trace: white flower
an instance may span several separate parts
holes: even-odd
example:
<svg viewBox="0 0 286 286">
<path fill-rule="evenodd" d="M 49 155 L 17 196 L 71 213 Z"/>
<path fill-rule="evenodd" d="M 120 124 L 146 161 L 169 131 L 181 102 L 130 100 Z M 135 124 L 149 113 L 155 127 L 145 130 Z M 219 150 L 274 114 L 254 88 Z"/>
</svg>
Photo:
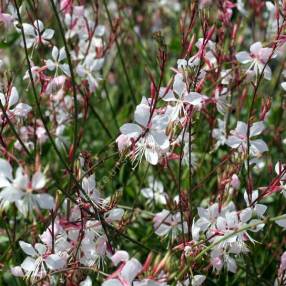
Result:
<svg viewBox="0 0 286 286">
<path fill-rule="evenodd" d="M 55 45 L 52 50 L 52 59 L 54 60 L 50 60 L 50 59 L 46 61 L 46 64 L 49 70 L 52 71 L 56 69 L 56 74 L 58 69 L 62 70 L 67 76 L 70 76 L 70 70 L 69 65 L 65 63 L 61 63 L 65 58 L 66 60 L 66 55 L 65 48 L 63 47 L 59 50 Z"/>
<path fill-rule="evenodd" d="M 98 73 L 101 70 L 104 63 L 104 58 L 95 58 L 94 55 L 88 54 L 84 59 L 82 63 L 78 64 L 76 70 L 79 77 L 87 79 L 88 83 L 89 83 L 89 87 L 91 91 L 95 91 L 95 90 L 98 85 L 98 81 L 102 79 L 101 78 Z"/>
<path fill-rule="evenodd" d="M 194 286 L 199 286 L 203 284 L 206 278 L 206 276 L 204 275 L 194 275 L 193 279 L 192 277 L 191 285 Z"/>
<path fill-rule="evenodd" d="M 226 144 L 232 148 L 237 148 L 241 152 L 246 152 L 247 148 L 247 124 L 243 122 L 239 121 L 238 120 L 236 129 L 231 131 L 232 135 L 227 138 Z M 256 157 L 260 156 L 262 153 L 268 151 L 268 148 L 265 142 L 261 139 L 256 139 L 254 140 L 249 140 L 250 146 L 250 154 Z M 258 135 L 262 133 L 265 128 L 264 123 L 265 122 L 259 121 L 250 126 L 249 139 Z"/>
<path fill-rule="evenodd" d="M 95 175 L 93 174 L 88 177 L 84 177 L 82 181 L 82 188 L 87 196 L 97 205 L 99 205 L 102 203 L 102 199 L 99 192 L 96 188 L 96 186 Z M 85 198 L 85 197 L 81 190 L 82 197 Z"/>
<path fill-rule="evenodd" d="M 282 164 L 281 162 L 277 162 L 275 166 L 275 171 L 276 173 L 279 177 L 280 183 L 280 187 L 281 185 L 283 195 L 286 197 L 286 164 Z"/>
<path fill-rule="evenodd" d="M 81 282 L 80 282 L 79 286 L 92 286 L 92 281 L 89 275 L 88 277 L 87 275 L 86 279 Z"/>
<path fill-rule="evenodd" d="M 237 270 L 237 265 L 235 259 L 230 256 L 219 251 L 215 250 L 214 249 L 211 253 L 211 264 L 214 266 L 212 267 L 220 272 L 224 265 L 226 265 L 227 270 L 233 273 L 235 273 Z"/>
<path fill-rule="evenodd" d="M 161 88 L 160 91 L 160 96 L 163 100 L 167 102 L 174 103 L 175 105 L 173 109 L 172 113 L 170 117 L 171 121 L 176 121 L 178 120 L 181 113 L 183 113 L 183 116 L 186 116 L 187 112 L 185 105 L 189 104 L 200 107 L 201 105 L 208 97 L 200 94 L 196 92 L 188 92 L 187 89 L 186 84 L 183 79 L 183 76 L 180 74 L 176 74 L 175 79 L 174 77 L 173 89 L 169 89 L 168 92 L 166 88 Z"/>
<path fill-rule="evenodd" d="M 285 229 L 286 229 L 286 215 L 285 213 L 284 217 L 276 220 L 275 223 L 281 227 Z"/>
<path fill-rule="evenodd" d="M 142 268 L 142 266 L 140 262 L 136 259 L 134 258 L 130 258 L 132 259 L 128 260 L 117 275 L 118 278 L 112 278 L 107 280 L 103 282 L 102 286 L 131 286 L 133 282 L 137 275 L 141 272 Z"/>
<path fill-rule="evenodd" d="M 183 217 L 181 220 L 181 215 L 179 212 L 171 215 L 170 211 L 164 209 L 164 210 L 159 213 L 157 213 L 153 219 L 155 232 L 158 236 L 165 236 L 169 234 L 171 234 L 172 239 L 175 239 L 180 232 L 188 233 L 188 225 L 186 221 L 185 222 Z M 182 229 L 182 222 L 183 224 L 183 232 Z"/>
<path fill-rule="evenodd" d="M 23 23 L 23 28 L 25 36 L 27 48 L 36 47 L 40 44 L 47 45 L 51 39 L 52 39 L 54 34 L 54 30 L 50 29 L 45 29 L 44 26 L 43 22 L 39 20 L 35 20 L 37 21 L 34 21 L 33 25 L 27 23 Z"/>
<path fill-rule="evenodd" d="M 254 204 L 251 208 L 254 214 L 255 214 L 259 217 L 262 217 L 266 211 L 267 210 L 267 206 L 262 204 L 258 204 L 256 200 L 258 199 L 259 193 L 258 195 L 258 190 L 253 190 L 251 196 L 251 203 L 249 200 L 248 195 L 246 191 L 244 193 L 244 199 L 247 205 L 247 207 L 250 207 L 250 204 L 254 202 Z"/>
<path fill-rule="evenodd" d="M 273 54 L 273 50 L 270 48 L 263 48 L 262 43 L 260 42 L 256 42 L 250 46 L 250 55 L 248 52 L 244 51 L 240 52 L 236 54 L 236 58 L 240 63 L 245 64 L 250 64 L 250 65 L 247 72 L 252 71 L 254 71 L 257 75 L 262 73 L 263 71 L 264 73 L 264 78 L 268 80 L 271 80 L 272 74 L 271 70 L 268 64 L 267 63 L 271 56 L 273 57 L 272 52 Z"/>
<path fill-rule="evenodd" d="M 152 200 L 160 204 L 166 204 L 166 199 L 167 195 L 164 191 L 164 189 L 163 185 L 160 181 L 156 180 L 152 177 L 149 177 L 148 179 L 148 183 L 149 187 L 147 188 L 143 188 L 141 191 L 142 195 L 146 198 L 147 198 L 149 202 L 152 202 Z"/>
<path fill-rule="evenodd" d="M 2 93 L 0 93 L 0 100 L 6 112 L 6 115 L 11 119 L 14 117 L 24 118 L 28 116 L 26 115 L 33 109 L 28 105 L 23 103 L 19 103 L 19 95 L 17 89 L 13 86 L 7 100 L 6 96 Z M 5 119 L 4 115 L 0 109 L 0 123 Z"/>
<path fill-rule="evenodd" d="M 223 146 L 226 142 L 226 124 L 224 120 L 218 119 L 218 128 L 214 128 L 212 131 L 212 137 L 217 140 L 216 145 L 215 143 L 215 148 L 216 150 L 219 146 Z"/>
<path fill-rule="evenodd" d="M 33 246 L 30 244 L 20 240 L 19 244 L 24 253 L 28 255 L 25 259 L 20 266 L 15 267 L 12 272 L 13 274 L 15 273 L 18 277 L 22 270 L 22 274 L 29 278 L 33 281 L 37 278 L 41 278 L 47 275 L 47 269 L 54 270 L 58 270 L 62 268 L 66 265 L 66 261 L 67 259 L 65 255 L 53 254 L 48 254 L 49 252 L 45 244 L 37 243 Z"/>
<path fill-rule="evenodd" d="M 18 209 L 24 216 L 27 216 L 29 212 L 31 212 L 35 205 L 36 206 L 43 209 L 54 209 L 54 200 L 52 196 L 48 194 L 38 192 L 46 185 L 46 179 L 43 173 L 39 171 L 33 174 L 31 182 L 29 179 L 29 176 L 23 172 L 21 167 L 18 168 L 16 172 L 15 178 L 13 178 L 12 172 L 12 168 L 9 162 L 3 159 L 0 159 L 0 188 L 2 188 L 0 194 L 1 208 L 5 207 L 9 203 L 15 202 Z"/>
<path fill-rule="evenodd" d="M 169 148 L 169 140 L 165 133 L 165 130 L 169 121 L 169 117 L 166 115 L 156 114 L 150 119 L 151 112 L 147 100 L 143 97 L 142 101 L 136 108 L 134 117 L 135 123 L 128 123 L 123 125 L 120 129 L 121 133 L 129 137 L 130 141 L 136 142 L 135 145 L 135 149 L 132 155 L 135 161 L 139 156 L 139 163 L 141 160 L 143 155 L 145 155 L 146 160 L 153 165 L 157 164 L 160 158 L 161 153 L 166 153 Z"/>
</svg>

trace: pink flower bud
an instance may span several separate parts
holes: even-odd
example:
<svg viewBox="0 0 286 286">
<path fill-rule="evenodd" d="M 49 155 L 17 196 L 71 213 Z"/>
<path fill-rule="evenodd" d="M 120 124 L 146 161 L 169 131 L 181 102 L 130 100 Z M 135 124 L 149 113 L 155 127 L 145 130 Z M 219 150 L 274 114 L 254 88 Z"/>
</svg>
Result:
<svg viewBox="0 0 286 286">
<path fill-rule="evenodd" d="M 280 269 L 283 271 L 286 270 L 286 251 L 282 254 L 281 259 Z"/>
<path fill-rule="evenodd" d="M 233 174 L 231 180 L 231 186 L 235 189 L 237 190 L 240 186 L 240 181 L 237 175 L 235 174 Z"/>
</svg>

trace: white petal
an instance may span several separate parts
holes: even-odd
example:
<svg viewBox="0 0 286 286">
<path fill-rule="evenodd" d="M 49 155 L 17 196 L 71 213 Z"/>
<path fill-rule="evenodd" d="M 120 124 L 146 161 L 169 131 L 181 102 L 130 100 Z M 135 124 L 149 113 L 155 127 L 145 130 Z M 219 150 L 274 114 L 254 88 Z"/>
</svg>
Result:
<svg viewBox="0 0 286 286">
<path fill-rule="evenodd" d="M 147 127 L 147 126 L 149 119 L 150 111 L 150 107 L 148 105 L 144 104 L 141 104 L 136 107 L 136 108 L 134 116 L 134 120 L 141 125 L 145 127 Z"/>
<path fill-rule="evenodd" d="M 47 249 L 47 248 L 44 244 L 40 243 L 36 243 L 35 246 L 35 248 L 40 255 L 42 255 L 46 253 Z"/>
<path fill-rule="evenodd" d="M 178 68 L 186 68 L 188 64 L 187 60 L 183 59 L 179 59 L 178 58 L 177 63 Z"/>
<path fill-rule="evenodd" d="M 238 121 L 237 124 L 237 126 L 235 130 L 235 133 L 240 135 L 245 136 L 247 135 L 247 128 L 248 128 L 246 123 L 242 122 L 243 121 Z"/>
<path fill-rule="evenodd" d="M 48 69 L 48 70 L 52 71 L 56 68 L 56 64 L 51 60 L 49 59 L 45 62 Z"/>
<path fill-rule="evenodd" d="M 57 47 L 55 45 L 52 50 L 52 56 L 53 60 L 57 62 L 58 61 L 59 51 Z"/>
<path fill-rule="evenodd" d="M 181 98 L 183 94 L 183 93 L 186 89 L 186 85 L 183 80 L 183 78 L 181 74 L 177 74 L 175 77 L 173 85 L 173 89 L 176 94 Z"/>
<path fill-rule="evenodd" d="M 134 279 L 139 273 L 142 269 L 142 265 L 141 264 L 137 259 L 133 258 L 129 260 L 122 269 L 121 272 L 121 276 L 129 282 L 131 283 Z"/>
<path fill-rule="evenodd" d="M 146 148 L 145 153 L 145 157 L 148 162 L 153 165 L 156 165 L 158 163 L 159 157 L 157 152 L 156 151 L 149 148 Z"/>
<path fill-rule="evenodd" d="M 34 28 L 31 24 L 25 23 L 24 22 L 22 26 L 24 31 L 25 36 L 31 36 L 35 37 L 36 35 L 34 29 Z"/>
<path fill-rule="evenodd" d="M 0 175 L 1 175 L 11 180 L 12 178 L 12 171 L 13 171 L 11 166 L 9 162 L 7 160 L 0 158 Z"/>
<path fill-rule="evenodd" d="M 190 92 L 189 94 L 184 97 L 183 101 L 191 104 L 195 106 L 200 105 L 201 105 L 204 100 L 208 98 L 207 97 L 200 94 L 201 93 L 194 92 Z"/>
<path fill-rule="evenodd" d="M 90 277 L 88 276 L 87 275 L 86 279 L 81 282 L 80 282 L 79 286 L 92 286 L 92 281 Z"/>
<path fill-rule="evenodd" d="M 34 195 L 40 208 L 45 209 L 53 209 L 55 206 L 54 199 L 51 195 L 47 194 L 36 194 L 38 195 Z"/>
<path fill-rule="evenodd" d="M 254 123 L 250 128 L 250 137 L 251 137 L 261 134 L 265 128 L 264 122 L 262 121 L 261 121 Z"/>
<path fill-rule="evenodd" d="M 286 217 L 275 221 L 276 223 L 277 224 L 282 227 L 285 228 L 286 228 Z"/>
<path fill-rule="evenodd" d="M 12 186 L 7 186 L 9 187 L 5 187 L 0 193 L 0 201 L 9 202 L 15 202 L 21 199 L 24 194 L 22 191 L 17 189 Z"/>
<path fill-rule="evenodd" d="M 6 99 L 4 94 L 2 93 L 0 93 L 0 100 L 3 106 L 7 105 L 6 104 Z"/>
<path fill-rule="evenodd" d="M 18 102 L 19 98 L 18 92 L 16 88 L 14 87 L 12 87 L 11 92 L 9 99 L 8 106 L 9 108 L 16 104 Z"/>
<path fill-rule="evenodd" d="M 152 131 L 151 133 L 156 143 L 161 149 L 165 151 L 165 150 L 169 148 L 169 141 L 168 137 L 163 133 L 165 132 L 156 132 Z"/>
<path fill-rule="evenodd" d="M 260 154 L 269 150 L 265 142 L 261 139 L 256 139 L 258 140 L 250 140 L 250 151 L 255 155 Z"/>
<path fill-rule="evenodd" d="M 32 110 L 31 106 L 27 105 L 29 104 L 20 103 L 13 109 L 13 113 L 17 116 L 22 117 L 26 117 L 28 113 Z"/>
<path fill-rule="evenodd" d="M 44 29 L 44 25 L 42 21 L 40 20 L 35 20 L 33 24 L 35 25 L 33 26 L 37 28 L 36 29 L 40 32 L 42 32 Z"/>
<path fill-rule="evenodd" d="M 240 219 L 242 222 L 246 222 L 250 220 L 252 216 L 252 210 L 251 208 L 247 208 L 243 210 L 242 210 L 240 214 Z"/>
<path fill-rule="evenodd" d="M 154 227 L 156 228 L 155 233 L 159 236 L 164 236 L 168 234 L 172 229 L 171 226 L 164 224 L 162 224 L 158 227 Z"/>
<path fill-rule="evenodd" d="M 66 52 L 64 47 L 62 47 L 59 52 L 59 53 L 58 61 L 60 62 L 66 58 Z"/>
<path fill-rule="evenodd" d="M 105 26 L 103 25 L 98 25 L 95 30 L 94 33 L 94 34 L 96 37 L 100 37 L 104 36 L 104 35 L 106 31 Z"/>
<path fill-rule="evenodd" d="M 21 266 L 26 272 L 30 272 L 35 270 L 36 266 L 35 261 L 36 260 L 30 257 L 26 257 L 24 261 L 22 262 Z"/>
<path fill-rule="evenodd" d="M 175 101 L 176 99 L 176 98 L 173 91 L 170 88 L 166 94 L 166 88 L 161 88 L 160 91 L 160 95 L 159 95 L 163 100 L 168 102 L 169 101 Z"/>
<path fill-rule="evenodd" d="M 46 180 L 44 174 L 41 172 L 39 171 L 35 173 L 32 178 L 32 188 L 33 190 L 37 190 L 41 189 L 45 186 L 46 182 Z"/>
<path fill-rule="evenodd" d="M 241 145 L 243 141 L 239 138 L 235 136 L 229 136 L 226 141 L 226 143 L 229 147 L 233 148 L 237 148 Z"/>
<path fill-rule="evenodd" d="M 154 193 L 152 189 L 148 188 L 143 188 L 141 191 L 142 195 L 146 198 L 151 199 L 154 197 Z"/>
<path fill-rule="evenodd" d="M 21 267 L 19 266 L 15 266 L 17 267 L 12 267 L 10 270 L 13 276 L 19 277 L 23 277 L 24 275 L 24 273 Z"/>
<path fill-rule="evenodd" d="M 236 56 L 237 61 L 238 61 L 243 64 L 245 64 L 251 62 L 253 60 L 248 52 L 243 51 L 236 54 Z"/>
<path fill-rule="evenodd" d="M 36 251 L 32 245 L 23 241 L 19 241 L 19 244 L 21 248 L 27 255 L 32 256 L 37 256 L 37 252 Z"/>
<path fill-rule="evenodd" d="M 263 216 L 267 209 L 267 206 L 262 204 L 256 204 L 254 210 L 259 217 Z"/>
<path fill-rule="evenodd" d="M 263 47 L 261 42 L 256 42 L 250 46 L 250 52 L 255 55 L 258 55 L 259 52 Z"/>
<path fill-rule="evenodd" d="M 122 218 L 124 214 L 124 210 L 120 208 L 115 208 L 109 211 L 105 214 L 105 219 L 109 221 L 109 222 L 112 221 L 120 221 Z"/>
<path fill-rule="evenodd" d="M 129 260 L 129 256 L 128 252 L 120 250 L 119 251 L 115 251 L 117 252 L 110 258 L 114 265 L 117 266 L 119 263 L 124 261 L 125 262 Z"/>
<path fill-rule="evenodd" d="M 281 86 L 286 92 L 286 82 L 282 82 L 281 85 Z"/>
<path fill-rule="evenodd" d="M 50 254 L 45 260 L 46 263 L 49 269 L 53 270 L 57 270 L 63 268 L 66 264 L 66 258 L 62 256 L 60 256 L 56 254 Z"/>
<path fill-rule="evenodd" d="M 52 38 L 54 34 L 54 30 L 50 29 L 46 29 L 42 35 L 42 38 L 48 40 L 52 39 Z"/>
<path fill-rule="evenodd" d="M 237 269 L 237 265 L 235 260 L 233 258 L 229 257 L 227 259 L 227 270 L 233 273 L 235 273 Z"/>
<path fill-rule="evenodd" d="M 121 280 L 115 279 L 109 279 L 105 281 L 102 283 L 102 286 L 123 286 L 123 284 L 119 281 Z"/>
<path fill-rule="evenodd" d="M 202 285 L 206 278 L 206 276 L 204 275 L 195 275 L 192 280 L 191 285 L 194 286 L 198 286 Z"/>
<path fill-rule="evenodd" d="M 124 125 L 120 127 L 120 132 L 125 135 L 127 135 L 131 137 L 135 137 L 135 138 L 139 136 L 142 132 L 142 128 L 138 125 L 133 123 L 128 123 L 124 124 Z"/>
<path fill-rule="evenodd" d="M 62 64 L 59 66 L 60 68 L 67 76 L 71 76 L 70 69 L 69 65 L 67 64 Z"/>
</svg>

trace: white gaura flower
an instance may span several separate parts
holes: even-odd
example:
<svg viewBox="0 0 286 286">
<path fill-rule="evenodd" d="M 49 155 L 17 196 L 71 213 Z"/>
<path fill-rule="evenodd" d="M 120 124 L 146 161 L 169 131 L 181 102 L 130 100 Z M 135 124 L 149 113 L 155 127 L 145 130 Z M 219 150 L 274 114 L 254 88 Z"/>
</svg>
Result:
<svg viewBox="0 0 286 286">
<path fill-rule="evenodd" d="M 149 202 L 152 202 L 153 200 L 157 203 L 162 204 L 166 204 L 166 201 L 167 195 L 164 191 L 164 188 L 162 182 L 159 181 L 152 177 L 148 177 L 148 183 L 149 187 L 145 188 L 142 189 L 141 192 L 144 197 L 148 199 Z"/>
<path fill-rule="evenodd" d="M 203 284 L 206 278 L 206 276 L 204 275 L 194 275 L 194 276 L 191 281 L 191 285 L 194 286 L 199 286 Z"/>
<path fill-rule="evenodd" d="M 260 74 L 264 71 L 264 78 L 270 81 L 272 77 L 272 73 L 270 68 L 268 64 L 267 64 L 271 56 L 274 58 L 273 52 L 273 48 L 263 48 L 262 43 L 260 42 L 256 42 L 250 46 L 250 53 L 243 51 L 236 54 L 236 58 L 240 63 L 245 64 L 250 64 L 249 68 L 248 68 L 247 72 L 253 71 L 257 74 L 256 75 Z"/>
<path fill-rule="evenodd" d="M 81 282 L 80 282 L 79 286 L 92 286 L 92 281 L 89 275 L 88 277 L 87 275 L 86 279 Z"/>
<path fill-rule="evenodd" d="M 280 183 L 280 187 L 281 185 L 283 195 L 286 197 L 286 164 L 282 164 L 281 162 L 277 162 L 275 166 L 275 171 L 276 173 L 279 177 Z"/>
<path fill-rule="evenodd" d="M 211 261 L 210 259 L 211 264 L 215 270 L 220 271 L 221 271 L 224 265 L 226 266 L 227 270 L 228 271 L 234 273 L 237 271 L 237 265 L 235 259 L 233 258 L 229 255 L 217 250 L 212 250 L 211 255 Z"/>
<path fill-rule="evenodd" d="M 213 129 L 212 132 L 212 136 L 215 140 L 216 139 L 215 149 L 219 148 L 219 146 L 223 146 L 226 142 L 226 124 L 224 120 L 218 119 L 218 127 Z"/>
<path fill-rule="evenodd" d="M 131 258 L 130 260 L 126 261 L 124 265 L 119 271 L 118 273 L 116 270 L 116 276 L 114 277 L 113 275 L 111 276 L 115 278 L 108 279 L 107 280 L 103 282 L 102 286 L 129 286 L 133 285 L 133 282 L 136 277 L 141 271 L 143 267 L 142 266 L 140 262 L 135 258 Z"/>
<path fill-rule="evenodd" d="M 258 204 L 256 200 L 257 200 L 259 195 L 258 190 L 253 190 L 251 196 L 251 202 L 249 200 L 248 195 L 246 191 L 244 193 L 244 199 L 246 203 L 248 208 L 252 208 L 251 209 L 253 214 L 254 214 L 259 217 L 262 217 L 266 211 L 267 210 L 267 206 L 262 204 Z M 254 203 L 251 207 L 250 207 L 251 203 Z"/>
<path fill-rule="evenodd" d="M 215 101 L 216 107 L 217 109 L 220 114 L 224 115 L 228 109 L 229 108 L 229 104 L 227 102 L 227 98 L 230 94 L 228 89 L 226 88 L 222 88 L 224 89 L 216 89 L 215 94 L 214 103 Z"/>
<path fill-rule="evenodd" d="M 150 121 L 150 117 L 151 113 L 149 104 L 145 98 L 143 98 L 142 101 L 136 108 L 134 117 L 135 123 L 128 123 L 123 125 L 120 129 L 121 133 L 129 137 L 129 139 L 135 146 L 131 152 L 131 156 L 134 162 L 138 158 L 140 163 L 142 158 L 144 154 L 146 159 L 151 165 L 156 165 L 159 161 L 161 154 L 167 152 L 169 148 L 169 140 L 166 134 L 165 135 L 165 130 L 169 122 L 169 116 L 165 114 L 158 114 L 157 115 L 155 111 Z"/>
<path fill-rule="evenodd" d="M 43 22 L 39 20 L 35 20 L 37 21 L 34 21 L 33 25 L 27 23 L 23 23 L 23 28 L 25 36 L 27 48 L 36 47 L 38 47 L 40 44 L 47 45 L 51 39 L 52 39 L 54 34 L 54 30 L 50 29 L 45 29 Z M 23 42 L 22 45 L 23 47 Z"/>
<path fill-rule="evenodd" d="M 37 278 L 42 278 L 46 276 L 48 270 L 58 270 L 63 268 L 66 264 L 67 259 L 66 255 L 52 254 L 49 251 L 46 245 L 39 243 L 37 243 L 33 246 L 30 244 L 20 240 L 19 244 L 24 253 L 28 255 L 25 259 L 20 266 L 15 266 L 17 267 L 12 268 L 12 273 L 16 276 L 25 276 L 33 281 Z"/>
<path fill-rule="evenodd" d="M 102 79 L 100 75 L 99 76 L 99 72 L 102 68 L 104 63 L 104 58 L 95 58 L 94 55 L 88 54 L 84 59 L 77 67 L 76 70 L 77 74 L 82 78 L 87 79 L 89 85 L 89 89 L 93 92 L 95 91 L 99 81 Z"/>
<path fill-rule="evenodd" d="M 204 57 L 210 65 L 211 64 L 216 64 L 216 59 L 213 52 L 215 49 L 215 44 L 213 41 L 209 40 L 208 41 L 205 39 L 201 38 L 196 42 L 196 46 L 199 50 L 197 53 L 188 60 L 188 66 L 192 68 L 198 66 L 200 63 L 202 58 Z"/>
<path fill-rule="evenodd" d="M 86 194 L 96 205 L 101 205 L 103 201 L 98 190 L 97 191 L 96 184 L 95 175 L 93 174 L 88 177 L 84 177 L 82 181 L 82 189 L 84 190 L 85 196 L 81 190 L 81 194 L 84 199 Z"/>
<path fill-rule="evenodd" d="M 254 156 L 254 157 L 258 157 L 264 152 L 268 151 L 268 148 L 265 142 L 261 139 L 254 139 L 256 140 L 250 139 L 262 133 L 265 128 L 264 123 L 265 122 L 260 121 L 251 125 L 250 130 L 249 136 L 250 150 L 249 149 L 250 154 Z M 237 147 L 240 152 L 246 152 L 247 148 L 247 124 L 243 122 L 239 121 L 238 120 L 236 129 L 231 131 L 232 135 L 227 138 L 226 143 L 226 144 L 232 148 L 237 149 Z"/>
<path fill-rule="evenodd" d="M 70 76 L 70 69 L 68 64 L 64 63 L 61 63 L 66 59 L 66 55 L 65 48 L 63 47 L 59 50 L 55 45 L 52 50 L 52 60 L 50 59 L 47 60 L 46 63 L 47 66 L 50 71 L 56 70 L 56 75 L 58 70 L 59 69 L 68 76 Z"/>
<path fill-rule="evenodd" d="M 3 159 L 0 159 L 0 187 L 2 190 L 0 193 L 0 203 L 1 208 L 2 208 L 14 202 L 21 213 L 26 217 L 30 211 L 31 212 L 34 207 L 38 207 L 42 209 L 54 209 L 54 200 L 52 196 L 48 194 L 44 193 L 39 193 L 39 191 L 45 187 L 46 181 L 44 174 L 39 171 L 33 174 L 31 181 L 28 175 L 24 173 L 22 168 L 20 167 L 16 170 L 15 179 L 13 176 L 13 172 L 12 167 L 9 162 Z"/>
<path fill-rule="evenodd" d="M 196 92 L 188 92 L 187 87 L 182 74 L 176 74 L 173 85 L 173 89 L 169 89 L 163 88 L 160 89 L 160 97 L 165 101 L 174 104 L 174 106 L 170 118 L 171 121 L 178 121 L 180 116 L 180 115 L 185 116 L 187 115 L 187 108 L 186 110 L 187 105 L 201 106 L 204 101 L 208 99 L 208 97 L 200 94 Z"/>
<path fill-rule="evenodd" d="M 6 95 L 2 93 L 0 93 L 0 100 L 5 110 L 7 116 L 11 119 L 15 117 L 18 118 L 25 118 L 32 109 L 28 104 L 20 103 L 19 102 L 19 95 L 17 90 L 16 87 L 12 87 L 9 93 L 9 94 Z M 0 123 L 2 123 L 5 118 L 1 108 L 0 113 Z"/>
<path fill-rule="evenodd" d="M 164 210 L 156 214 L 153 219 L 155 232 L 158 236 L 165 236 L 170 234 L 173 240 L 177 237 L 179 233 L 187 233 L 188 231 L 188 225 L 186 221 L 185 222 L 183 217 L 183 223 L 182 221 L 180 212 L 173 214 L 169 211 L 165 209 Z M 183 226 L 183 231 L 182 229 Z"/>
</svg>

